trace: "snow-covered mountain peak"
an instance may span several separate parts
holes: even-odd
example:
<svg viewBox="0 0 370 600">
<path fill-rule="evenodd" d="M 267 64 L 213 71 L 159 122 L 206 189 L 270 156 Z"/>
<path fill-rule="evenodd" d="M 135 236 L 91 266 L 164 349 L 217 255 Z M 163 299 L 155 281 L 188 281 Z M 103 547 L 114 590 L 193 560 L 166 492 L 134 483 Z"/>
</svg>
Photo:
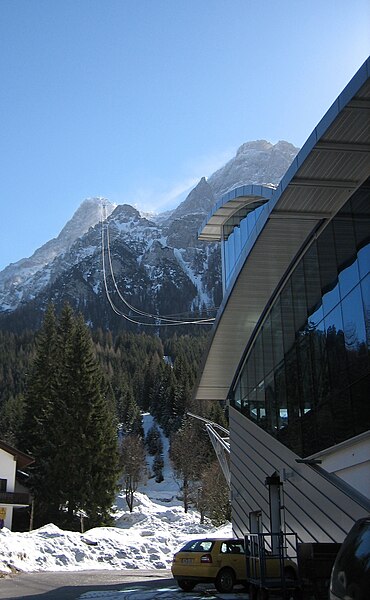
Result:
<svg viewBox="0 0 370 600">
<path fill-rule="evenodd" d="M 140 219 L 141 217 L 140 212 L 135 208 L 131 205 L 127 204 L 121 204 L 123 205 L 118 205 L 115 210 L 113 216 L 116 219 L 124 220 L 131 219 Z"/>
<path fill-rule="evenodd" d="M 2 310 L 7 311 L 15 309 L 24 298 L 30 299 L 36 290 L 26 292 L 25 287 L 28 288 L 28 282 L 33 282 L 35 275 L 45 269 L 57 258 L 68 252 L 75 242 L 86 234 L 90 228 L 97 224 L 101 219 L 101 205 L 103 200 L 106 207 L 106 214 L 110 215 L 116 206 L 107 200 L 100 198 L 89 198 L 83 201 L 72 217 L 66 224 L 56 238 L 51 239 L 34 252 L 32 256 L 11 264 L 0 273 L 0 296 L 3 300 L 1 304 Z M 41 285 L 46 285 L 49 281 L 49 277 L 46 272 L 40 277 Z"/>
<path fill-rule="evenodd" d="M 277 185 L 296 155 L 299 149 L 287 142 L 283 141 L 273 144 L 265 140 L 258 140 L 243 143 L 237 151 L 236 156 L 209 177 L 208 182 L 211 187 L 216 198 L 218 198 L 227 192 L 236 187 L 249 184 L 265 184 L 269 183 Z"/>
<path fill-rule="evenodd" d="M 43 309 L 52 300 L 59 308 L 67 298 L 75 309 L 82 311 L 87 321 L 96 326 L 120 328 L 129 326 L 113 312 L 104 292 L 102 269 L 102 238 L 100 225 L 102 206 L 107 217 L 107 234 L 105 244 L 109 242 L 115 281 L 122 293 L 131 299 L 133 305 L 156 314 L 169 314 L 173 312 L 196 312 L 219 305 L 222 289 L 221 281 L 220 250 L 218 244 L 207 244 L 197 239 L 198 229 L 217 199 L 235 187 L 251 184 L 277 185 L 299 150 L 285 140 L 274 144 L 265 140 L 255 140 L 241 145 L 234 158 L 207 179 L 203 176 L 175 210 L 155 216 L 144 214 L 129 204 L 115 205 L 104 198 L 89 198 L 84 201 L 56 238 L 48 242 L 28 258 L 9 266 L 0 273 L 0 312 L 7 313 L 20 309 L 13 315 L 3 315 L 2 322 L 6 321 L 17 328 L 23 309 L 27 315 L 27 326 L 37 326 Z M 107 283 L 114 290 L 113 280 Z M 36 320 L 31 323 L 30 314 Z"/>
<path fill-rule="evenodd" d="M 101 220 L 102 208 L 102 204 L 104 203 L 106 216 L 109 216 L 117 206 L 106 199 L 99 197 L 95 197 L 93 198 L 88 198 L 83 201 L 72 217 L 66 224 L 56 239 L 64 245 L 67 250 L 76 240 L 87 232 L 89 228 L 95 225 Z"/>
<path fill-rule="evenodd" d="M 250 141 L 242 144 L 238 149 L 236 153 L 236 156 L 244 155 L 249 152 L 258 151 L 269 151 L 273 147 L 272 143 L 265 140 L 257 140 L 255 141 Z"/>
</svg>

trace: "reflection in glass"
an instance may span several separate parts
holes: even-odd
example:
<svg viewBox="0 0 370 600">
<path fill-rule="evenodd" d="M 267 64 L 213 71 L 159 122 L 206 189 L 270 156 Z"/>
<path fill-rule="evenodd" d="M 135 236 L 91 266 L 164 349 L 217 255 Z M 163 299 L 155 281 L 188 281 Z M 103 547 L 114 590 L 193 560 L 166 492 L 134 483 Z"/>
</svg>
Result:
<svg viewBox="0 0 370 600">
<path fill-rule="evenodd" d="M 274 362 L 274 367 L 281 362 L 284 356 L 283 329 L 283 325 L 281 315 L 281 303 L 279 297 L 272 309 L 271 314 L 272 341 Z"/>
<path fill-rule="evenodd" d="M 234 405 L 250 418 L 299 455 L 306 456 L 347 439 L 370 428 L 370 276 L 370 252 L 365 237 L 369 235 L 369 218 L 364 218 L 364 211 L 370 211 L 369 195 L 361 199 L 361 212 L 356 214 L 356 201 L 352 200 L 312 244 L 289 278 L 267 314 L 264 323 L 254 341 L 254 345 L 243 367 L 234 395 Z M 356 258 L 356 244 L 359 251 Z"/>
<path fill-rule="evenodd" d="M 264 368 L 264 374 L 268 374 L 273 368 L 273 347 L 272 340 L 271 321 L 271 317 L 269 314 L 263 326 L 262 336 L 263 346 Z"/>
<path fill-rule="evenodd" d="M 348 385 L 348 377 L 347 360 L 343 329 L 341 307 L 337 306 L 325 319 L 326 331 L 326 340 L 327 358 L 332 392 L 336 394 L 344 387 Z"/>
<path fill-rule="evenodd" d="M 263 428 L 266 429 L 266 417 L 265 394 L 265 384 L 264 379 L 258 383 L 256 392 L 256 401 L 254 409 L 255 411 L 255 415 L 256 419 Z"/>
<path fill-rule="evenodd" d="M 365 247 L 361 248 L 358 253 L 358 260 L 360 276 L 365 277 L 370 271 L 370 243 L 368 243 Z"/>
<path fill-rule="evenodd" d="M 333 221 L 336 255 L 339 277 L 339 286 L 342 299 L 359 282 L 359 275 L 357 261 L 356 262 L 357 255 L 351 206 L 349 202 L 348 206 L 343 208 L 340 215 Z"/>
<path fill-rule="evenodd" d="M 281 294 L 281 308 L 283 328 L 284 350 L 286 354 L 288 353 L 293 346 L 295 342 L 295 329 L 294 324 L 293 303 L 292 296 L 291 283 L 292 282 L 288 281 Z"/>
<path fill-rule="evenodd" d="M 276 432 L 277 428 L 278 418 L 278 413 L 275 398 L 275 393 L 274 376 L 272 372 L 265 378 L 265 395 L 266 417 L 266 423 L 265 429 L 271 432 Z"/>
<path fill-rule="evenodd" d="M 268 201 L 267 203 L 250 211 L 235 227 L 233 224 L 233 216 L 228 222 L 224 224 L 223 231 L 223 242 L 222 240 L 224 262 L 223 263 L 223 271 L 226 288 L 229 286 L 238 262 L 245 247 L 252 233 L 256 228 L 256 222 L 263 211 L 267 209 Z M 233 227 L 231 234 L 230 230 Z"/>
<path fill-rule="evenodd" d="M 308 331 L 300 336 L 298 347 L 299 366 L 300 378 L 300 388 L 301 392 L 300 399 L 300 415 L 304 414 L 314 408 L 313 402 L 314 398 L 313 390 L 312 373 L 310 346 L 310 335 Z"/>
<path fill-rule="evenodd" d="M 350 391 L 352 402 L 351 404 L 352 408 L 352 416 L 354 431 L 356 435 L 364 431 L 364 424 L 370 423 L 370 401 L 364 401 L 364 398 L 369 399 L 370 397 L 370 374 L 351 385 Z"/>
<path fill-rule="evenodd" d="M 329 312 L 338 304 L 340 299 L 339 295 L 338 280 L 337 278 L 338 274 L 334 240 L 332 224 L 329 224 L 317 241 L 317 245 L 320 269 L 321 290 L 323 295 L 322 300 L 325 315 Z"/>
<path fill-rule="evenodd" d="M 264 373 L 263 354 L 263 343 L 261 333 L 257 338 L 254 349 L 255 353 L 255 363 L 256 381 L 257 385 L 264 377 Z"/>
<path fill-rule="evenodd" d="M 248 383 L 246 366 L 244 366 L 239 382 L 238 388 L 238 392 L 241 399 L 243 400 L 247 398 L 249 389 L 248 388 Z"/>
<path fill-rule="evenodd" d="M 326 314 L 325 321 L 325 327 L 327 334 L 335 332 L 343 331 L 343 322 L 342 317 L 341 308 L 339 305 L 327 315 Z"/>
<path fill-rule="evenodd" d="M 242 243 L 246 241 L 247 240 L 249 236 L 249 232 L 248 219 L 244 218 L 241 222 L 240 224 L 241 234 Z"/>
<path fill-rule="evenodd" d="M 349 292 L 352 289 L 358 284 L 359 280 L 359 276 L 358 263 L 357 258 L 353 263 L 344 269 L 339 273 L 339 285 L 341 297 L 344 298 Z"/>
<path fill-rule="evenodd" d="M 343 324 L 344 338 L 347 351 L 350 352 L 359 350 L 360 345 L 366 342 L 366 335 L 362 301 L 361 290 L 358 285 L 342 302 Z"/>
<path fill-rule="evenodd" d="M 242 406 L 241 395 L 241 387 L 242 386 L 238 385 L 235 390 L 234 397 L 235 407 L 240 410 Z"/>
<path fill-rule="evenodd" d="M 321 323 L 324 317 L 322 303 L 319 264 L 316 242 L 315 244 L 314 242 L 304 257 L 303 261 L 306 292 L 308 313 L 308 319 L 311 326 L 316 327 Z"/>
<path fill-rule="evenodd" d="M 361 282 L 361 286 L 363 305 L 363 309 L 365 325 L 366 336 L 367 344 L 368 349 L 370 350 L 370 274 Z"/>
<path fill-rule="evenodd" d="M 295 331 L 299 331 L 305 327 L 307 318 L 307 307 L 305 287 L 305 281 L 303 267 L 303 263 L 298 264 L 292 276 L 292 287 L 293 303 L 294 315 Z"/>
</svg>

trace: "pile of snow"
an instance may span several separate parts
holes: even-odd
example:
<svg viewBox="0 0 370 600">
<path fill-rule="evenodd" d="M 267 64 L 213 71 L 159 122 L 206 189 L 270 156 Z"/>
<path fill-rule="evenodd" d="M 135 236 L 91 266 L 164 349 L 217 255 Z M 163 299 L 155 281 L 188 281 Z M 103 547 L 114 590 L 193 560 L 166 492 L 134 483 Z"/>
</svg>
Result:
<svg viewBox="0 0 370 600">
<path fill-rule="evenodd" d="M 230 523 L 220 528 L 214 528 L 209 521 L 200 525 L 200 515 L 195 509 L 185 513 L 179 497 L 179 485 L 174 476 L 168 460 L 168 440 L 163 436 L 164 450 L 164 482 L 158 483 L 151 477 L 135 495 L 134 511 L 130 514 L 122 491 L 117 497 L 115 509 L 116 527 L 96 527 L 83 534 L 77 532 L 65 531 L 52 524 L 24 533 L 12 532 L 5 528 L 0 531 L 0 572 L 7 573 L 18 571 L 51 571 L 97 569 L 157 569 L 170 568 L 173 555 L 187 540 L 204 536 L 221 537 L 232 535 Z M 147 431 L 153 422 L 151 415 L 144 415 L 144 430 Z"/>
<path fill-rule="evenodd" d="M 194 511 L 185 514 L 181 505 L 163 506 L 152 501 L 144 494 L 138 492 L 134 512 L 122 511 L 117 521 L 117 527 L 101 527 L 92 529 L 83 534 L 77 532 L 63 531 L 53 524 L 47 525 L 31 532 L 21 533 L 12 532 L 5 528 L 0 531 L 0 572 L 8 573 L 16 571 L 49 571 L 95 569 L 155 569 L 170 568 L 173 554 L 186 540 L 207 535 L 218 537 L 230 534 L 230 526 L 216 529 L 208 524 L 199 525 L 199 514 Z"/>
</svg>

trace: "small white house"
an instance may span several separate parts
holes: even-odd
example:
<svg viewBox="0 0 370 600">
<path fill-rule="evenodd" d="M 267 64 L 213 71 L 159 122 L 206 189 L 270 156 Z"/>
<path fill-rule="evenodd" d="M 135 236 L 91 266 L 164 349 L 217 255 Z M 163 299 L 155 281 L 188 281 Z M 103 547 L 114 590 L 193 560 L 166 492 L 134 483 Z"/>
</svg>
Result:
<svg viewBox="0 0 370 600">
<path fill-rule="evenodd" d="M 33 458 L 4 442 L 0 441 L 0 527 L 12 528 L 13 510 L 15 508 L 28 506 L 30 503 L 30 495 L 21 490 L 21 486 L 17 483 L 16 478 L 17 470 L 21 470 L 34 462 Z"/>
</svg>

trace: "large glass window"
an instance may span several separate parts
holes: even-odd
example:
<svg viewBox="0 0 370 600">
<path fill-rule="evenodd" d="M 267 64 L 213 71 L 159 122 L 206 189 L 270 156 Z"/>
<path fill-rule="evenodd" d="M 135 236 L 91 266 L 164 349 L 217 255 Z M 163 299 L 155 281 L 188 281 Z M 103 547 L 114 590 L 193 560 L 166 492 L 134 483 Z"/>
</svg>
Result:
<svg viewBox="0 0 370 600">
<path fill-rule="evenodd" d="M 312 244 L 296 267 L 267 314 L 242 369 L 235 391 L 234 406 L 297 453 L 306 456 L 347 439 L 370 428 L 370 250 L 370 207 L 369 188 L 359 190 Z"/>
<path fill-rule="evenodd" d="M 303 272 L 303 261 L 297 267 L 295 271 L 292 276 L 292 289 L 293 301 L 294 317 L 295 331 L 297 332 L 300 330 L 305 328 L 307 321 L 307 307 L 305 285 L 305 280 Z"/>
<path fill-rule="evenodd" d="M 308 321 L 310 326 L 317 327 L 323 320 L 323 311 L 321 295 L 320 274 L 317 247 L 316 243 L 313 243 L 303 259 L 304 269 L 304 275 L 306 291 L 308 314 Z"/>
<path fill-rule="evenodd" d="M 348 207 L 348 212 L 342 211 L 341 215 L 333 223 L 338 269 L 339 288 L 341 298 L 343 298 L 359 283 L 359 274 L 357 258 L 356 243 L 354 233 L 352 214 L 350 212 L 351 206 L 349 202 Z"/>
<path fill-rule="evenodd" d="M 249 212 L 240 222 L 237 226 L 233 227 L 231 220 L 236 217 L 231 217 L 230 221 L 224 226 L 224 232 L 228 231 L 232 226 L 233 228 L 231 233 L 227 233 L 223 242 L 223 265 L 224 279 L 226 288 L 229 286 L 236 269 L 237 264 L 244 249 L 253 231 L 256 227 L 256 223 L 265 205 L 262 205 Z"/>
<path fill-rule="evenodd" d="M 274 363 L 274 366 L 276 366 L 283 360 L 284 354 L 283 328 L 281 314 L 281 301 L 279 297 L 271 312 L 272 343 Z"/>
</svg>

